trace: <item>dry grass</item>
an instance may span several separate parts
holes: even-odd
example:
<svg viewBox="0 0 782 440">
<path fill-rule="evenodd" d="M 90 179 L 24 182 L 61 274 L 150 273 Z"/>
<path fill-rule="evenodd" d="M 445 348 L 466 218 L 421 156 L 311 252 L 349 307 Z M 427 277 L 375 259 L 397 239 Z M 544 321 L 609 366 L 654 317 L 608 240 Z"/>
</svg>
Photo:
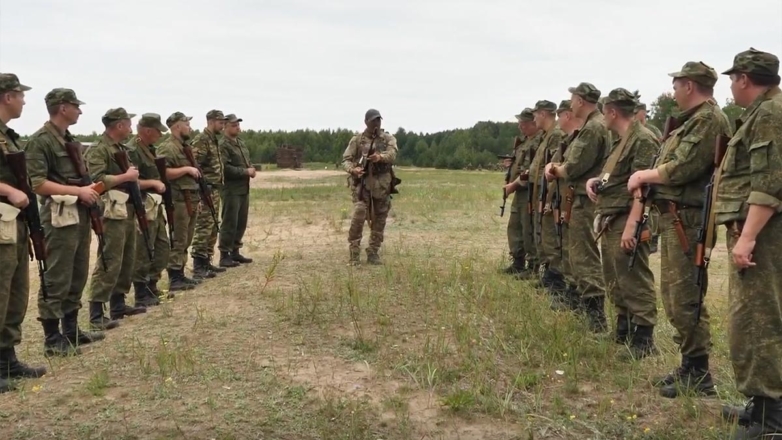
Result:
<svg viewBox="0 0 782 440">
<path fill-rule="evenodd" d="M 719 420 L 719 399 L 665 399 L 658 396 L 648 379 L 675 367 L 678 357 L 662 308 L 657 335 L 663 356 L 630 364 L 617 359 L 622 348 L 603 338 L 590 335 L 585 324 L 572 315 L 550 311 L 544 297 L 530 286 L 497 273 L 505 263 L 505 219 L 498 218 L 500 173 L 400 169 L 402 194 L 395 198 L 383 252 L 386 266 L 348 268 L 346 235 L 351 207 L 343 175 L 324 171 L 263 171 L 255 181 L 246 251 L 256 262 L 232 270 L 142 315 L 124 320 L 104 341 L 84 348 L 82 357 L 52 360 L 45 378 L 21 382 L 19 392 L 0 395 L 1 438 L 30 439 L 534 439 L 718 439 L 731 430 Z M 725 326 L 726 295 L 725 256 L 724 249 L 714 257 L 709 299 L 714 337 L 713 373 L 723 400 L 737 400 L 727 357 Z M 42 364 L 42 335 L 32 300 L 19 357 Z"/>
</svg>

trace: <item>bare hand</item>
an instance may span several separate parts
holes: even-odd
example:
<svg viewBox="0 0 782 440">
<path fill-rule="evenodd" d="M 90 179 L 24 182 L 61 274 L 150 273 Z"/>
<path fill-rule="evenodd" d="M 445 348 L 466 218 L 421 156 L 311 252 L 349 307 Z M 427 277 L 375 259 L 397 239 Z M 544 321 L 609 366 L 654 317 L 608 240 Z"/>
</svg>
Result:
<svg viewBox="0 0 782 440">
<path fill-rule="evenodd" d="M 187 174 L 188 174 L 194 178 L 196 179 L 200 177 L 201 175 L 197 167 L 187 167 Z"/>
<path fill-rule="evenodd" d="M 600 180 L 599 178 L 591 178 L 587 181 L 586 186 L 586 190 L 587 194 L 591 201 L 596 203 L 597 201 L 597 194 L 595 191 L 597 185 Z"/>
<path fill-rule="evenodd" d="M 139 174 L 138 169 L 134 166 L 132 166 L 128 168 L 128 170 L 124 173 L 127 177 L 129 181 L 134 182 L 138 180 Z"/>
<path fill-rule="evenodd" d="M 555 178 L 557 178 L 555 174 L 553 174 L 553 170 L 555 166 L 555 164 L 554 163 L 550 163 L 545 166 L 544 171 L 545 176 L 546 180 L 550 182 L 557 179 Z"/>
<path fill-rule="evenodd" d="M 29 204 L 29 200 L 28 196 L 24 192 L 19 190 L 15 188 L 11 188 L 13 189 L 7 197 L 10 203 L 17 208 L 22 209 L 26 208 Z"/>
<path fill-rule="evenodd" d="M 513 162 L 512 159 L 503 159 L 503 167 L 507 168 L 511 166 Z"/>
<path fill-rule="evenodd" d="M 756 244 L 756 240 L 747 240 L 742 234 L 739 238 L 731 252 L 733 259 L 735 265 L 740 269 L 756 266 L 756 263 L 752 262 L 753 251 Z"/>
<path fill-rule="evenodd" d="M 154 181 L 153 184 L 153 188 L 157 193 L 161 194 L 165 193 L 166 189 L 166 187 L 164 183 L 160 181 Z"/>
<path fill-rule="evenodd" d="M 643 184 L 644 183 L 642 179 L 643 175 L 643 171 L 637 171 L 631 175 L 628 181 L 627 186 L 628 192 L 633 193 L 635 190 L 640 189 Z"/>
<path fill-rule="evenodd" d="M 371 162 L 375 163 L 379 162 L 382 158 L 379 153 L 373 153 L 372 155 L 368 156 L 368 158 Z"/>
<path fill-rule="evenodd" d="M 253 178 L 256 176 L 256 172 L 255 168 L 247 168 L 247 173 L 249 177 Z"/>
<path fill-rule="evenodd" d="M 361 177 L 364 173 L 364 171 L 362 167 L 356 167 L 352 170 L 352 174 L 353 174 L 357 177 Z"/>
<path fill-rule="evenodd" d="M 78 192 L 78 197 L 85 205 L 90 206 L 94 205 L 98 201 L 99 195 L 95 190 L 88 186 L 79 187 Z"/>
<path fill-rule="evenodd" d="M 513 182 L 504 186 L 504 192 L 506 197 L 513 193 L 515 190 L 514 184 Z"/>
<path fill-rule="evenodd" d="M 627 219 L 629 220 L 625 227 L 621 239 L 621 248 L 626 252 L 631 252 L 635 247 L 637 243 L 636 242 L 634 234 L 635 234 L 635 221 Z"/>
</svg>

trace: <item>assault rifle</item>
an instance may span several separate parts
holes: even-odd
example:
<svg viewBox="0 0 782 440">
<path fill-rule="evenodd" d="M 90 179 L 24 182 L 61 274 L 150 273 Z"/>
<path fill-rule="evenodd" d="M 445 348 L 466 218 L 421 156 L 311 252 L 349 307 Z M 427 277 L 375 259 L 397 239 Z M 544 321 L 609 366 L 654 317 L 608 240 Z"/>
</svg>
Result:
<svg viewBox="0 0 782 440">
<path fill-rule="evenodd" d="M 134 212 L 146 246 L 148 257 L 150 262 L 154 262 L 154 248 L 150 241 L 148 221 L 146 217 L 146 211 L 139 184 L 136 182 L 128 182 L 121 185 L 123 189 L 127 190 L 133 205 Z M 114 158 L 123 173 L 128 171 L 130 167 L 130 162 L 127 151 L 123 151 L 114 152 Z"/>
<path fill-rule="evenodd" d="M 48 269 L 46 258 L 45 236 L 40 217 L 37 198 L 32 189 L 27 171 L 25 151 L 19 151 L 6 154 L 6 159 L 16 179 L 18 188 L 27 195 L 29 202 L 23 211 L 29 232 L 29 239 L 32 244 L 28 249 L 31 262 L 33 259 L 37 260 L 41 291 L 44 301 L 48 298 L 48 293 L 45 278 L 45 273 Z"/>
<path fill-rule="evenodd" d="M 548 183 L 545 177 L 545 173 L 541 173 L 538 184 L 539 185 L 538 196 L 537 222 L 538 224 L 537 239 L 537 243 L 542 243 L 542 220 L 543 218 L 545 205 L 548 193 Z M 550 162 L 552 158 L 552 153 L 548 148 L 545 152 L 544 161 L 544 166 Z"/>
<path fill-rule="evenodd" d="M 79 177 L 75 179 L 69 179 L 67 184 L 78 186 L 90 186 L 96 193 L 101 194 L 105 191 L 105 187 L 102 182 L 94 183 L 90 177 L 85 166 L 82 154 L 83 148 L 79 142 L 66 139 L 65 148 L 69 158 L 75 169 Z M 105 254 L 105 244 L 102 215 L 99 204 L 95 203 L 87 207 L 92 229 L 98 239 L 98 249 L 99 257 L 103 265 L 104 271 L 108 270 Z"/>
<path fill-rule="evenodd" d="M 372 162 L 367 158 L 375 153 L 374 143 L 378 136 L 376 127 L 372 135 L 370 145 L 366 155 L 362 155 L 359 159 L 358 166 L 362 168 L 363 172 L 359 180 L 359 200 L 360 200 L 366 203 L 369 211 L 367 218 L 367 222 L 371 230 L 373 226 L 374 218 L 374 199 L 370 191 L 366 187 L 366 180 L 372 169 Z M 369 194 L 369 201 L 365 200 L 365 192 Z"/>
<path fill-rule="evenodd" d="M 161 181 L 166 187 L 165 191 L 163 194 L 163 200 L 165 208 L 169 234 L 169 245 L 173 247 L 174 235 L 174 206 L 171 186 L 166 174 L 167 166 L 165 157 L 161 156 L 154 159 Z"/>
<path fill-rule="evenodd" d="M 517 135 L 514 140 L 514 155 L 498 155 L 497 157 L 504 160 L 506 159 L 510 159 L 512 160 L 511 164 L 506 171 L 505 178 L 505 183 L 507 186 L 510 182 L 511 177 L 513 168 L 515 164 L 516 155 L 515 154 L 516 150 L 522 143 L 520 138 Z M 500 216 L 503 217 L 505 209 L 508 196 L 506 191 L 503 187 L 503 202 L 501 206 L 500 205 L 501 212 Z"/>
<path fill-rule="evenodd" d="M 527 191 L 527 212 L 529 215 L 529 223 L 530 230 L 534 231 L 534 219 L 533 215 L 534 211 L 533 205 L 534 201 L 534 191 L 532 186 L 529 181 L 531 169 L 528 169 L 526 173 L 527 177 L 528 186 Z M 536 150 L 531 148 L 529 151 L 530 167 L 532 166 L 536 152 Z"/>
<path fill-rule="evenodd" d="M 193 155 L 192 148 L 188 145 L 183 145 L 183 152 L 191 166 L 199 170 L 199 176 L 196 181 L 199 187 L 199 191 L 202 204 L 208 208 L 219 232 L 219 223 L 215 207 L 211 196 L 211 192 L 201 169 L 198 165 Z"/>
</svg>

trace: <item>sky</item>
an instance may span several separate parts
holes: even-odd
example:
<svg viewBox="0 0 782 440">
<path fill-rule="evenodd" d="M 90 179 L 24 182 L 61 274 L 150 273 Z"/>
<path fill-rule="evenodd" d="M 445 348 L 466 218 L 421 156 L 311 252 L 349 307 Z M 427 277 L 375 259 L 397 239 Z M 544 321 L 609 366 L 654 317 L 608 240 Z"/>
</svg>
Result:
<svg viewBox="0 0 782 440">
<path fill-rule="evenodd" d="M 104 130 L 100 118 L 109 108 L 123 107 L 130 113 L 156 112 L 164 118 L 176 110 L 191 115 L 194 128 L 204 127 L 206 111 L 217 109 L 240 116 L 244 130 L 362 129 L 364 112 L 375 107 L 383 114 L 385 130 L 427 132 L 470 127 L 479 121 L 514 121 L 514 115 L 542 98 L 556 102 L 570 97 L 567 88 L 587 80 L 606 94 L 613 88 L 639 89 L 646 104 L 672 87 L 668 73 L 677 71 L 686 61 L 702 61 L 721 72 L 730 68 L 734 54 L 752 47 L 782 56 L 782 1 L 660 0 L 653 2 L 606 0 L 513 1 L 509 0 L 397 0 L 382 2 L 343 0 L 136 0 L 129 2 L 98 0 L 0 0 L 0 71 L 16 73 L 31 89 L 22 117 L 8 124 L 21 134 L 32 134 L 47 118 L 43 97 L 54 87 L 73 88 L 84 103 L 81 119 L 70 131 L 81 134 Z M 722 104 L 730 96 L 729 79 L 722 75 L 716 86 L 716 99 Z"/>
</svg>

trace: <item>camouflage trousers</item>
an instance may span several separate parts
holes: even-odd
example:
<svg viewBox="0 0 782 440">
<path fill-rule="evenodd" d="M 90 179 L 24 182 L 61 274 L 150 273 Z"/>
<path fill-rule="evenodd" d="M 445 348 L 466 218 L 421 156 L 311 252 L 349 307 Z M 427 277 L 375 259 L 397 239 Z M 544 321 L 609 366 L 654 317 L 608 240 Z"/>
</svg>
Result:
<svg viewBox="0 0 782 440">
<path fill-rule="evenodd" d="M 676 330 L 673 340 L 679 345 L 682 355 L 696 357 L 710 353 L 711 341 L 709 315 L 705 302 L 701 310 L 700 319 L 696 325 L 695 321 L 699 300 L 699 290 L 696 284 L 694 259 L 691 253 L 684 254 L 673 223 L 674 217 L 669 213 L 663 213 L 660 218 L 659 229 L 661 237 L 660 241 L 661 267 L 660 291 L 666 315 L 671 324 Z M 693 249 L 697 239 L 697 230 L 701 224 L 701 216 L 700 209 L 681 209 L 679 214 L 688 243 L 689 248 Z M 706 288 L 708 285 L 708 274 L 705 278 Z"/>
<path fill-rule="evenodd" d="M 614 306 L 617 316 L 623 316 L 630 317 L 632 322 L 638 325 L 653 326 L 657 323 L 656 291 L 654 283 L 654 276 L 649 264 L 650 244 L 648 240 L 638 244 L 635 261 L 632 270 L 628 269 L 629 255 L 621 248 L 621 238 L 628 218 L 628 214 L 617 214 L 601 238 L 602 267 L 606 293 Z"/>
<path fill-rule="evenodd" d="M 222 202 L 221 223 L 219 238 L 219 250 L 224 253 L 230 253 L 234 251 L 238 251 L 243 245 L 242 240 L 246 230 L 249 212 L 249 194 L 245 194 L 241 195 L 224 193 Z"/>
<path fill-rule="evenodd" d="M 132 205 L 127 204 L 128 214 L 126 219 L 119 220 L 104 218 L 104 238 L 105 246 L 103 250 L 106 263 L 105 269 L 102 261 L 98 260 L 94 266 L 90 282 L 89 302 L 109 303 L 110 297 L 116 295 L 124 295 L 128 293 L 132 284 L 133 273 L 135 265 L 137 225 Z"/>
<path fill-rule="evenodd" d="M 211 197 L 215 210 L 214 218 L 211 211 L 202 201 L 198 205 L 198 209 L 194 235 L 192 243 L 191 254 L 193 258 L 201 257 L 210 260 L 214 254 L 218 236 L 219 224 L 215 223 L 215 217 L 219 217 L 221 212 L 221 205 L 220 190 L 216 188 L 211 188 Z"/>
<path fill-rule="evenodd" d="M 150 262 L 143 236 L 139 229 L 136 239 L 136 248 L 135 263 L 133 275 L 133 282 L 146 283 L 152 281 L 158 281 L 161 277 L 161 273 L 167 267 L 170 251 L 170 247 L 166 221 L 164 217 L 164 206 L 159 206 L 157 217 L 154 221 L 148 221 L 149 227 L 149 240 L 153 247 L 154 253 L 152 262 Z"/>
<path fill-rule="evenodd" d="M 734 371 L 737 390 L 747 396 L 758 396 L 778 399 L 782 394 L 782 310 L 779 306 L 782 302 L 782 264 L 779 258 L 779 251 L 782 247 L 782 215 L 773 215 L 758 235 L 751 259 L 757 266 L 747 268 L 741 276 L 732 261 L 731 253 L 738 238 L 729 230 L 727 240 L 728 248 L 729 298 L 728 321 L 728 336 L 730 355 Z"/>
<path fill-rule="evenodd" d="M 48 297 L 45 302 L 40 289 L 38 295 L 38 307 L 40 319 L 62 319 L 64 315 L 80 309 L 82 296 L 89 274 L 91 234 L 90 218 L 87 209 L 79 204 L 78 209 L 78 224 L 56 228 L 52 226 L 51 215 L 52 206 L 51 199 L 47 198 L 41 209 L 41 221 L 44 230 L 47 253 L 47 268 L 45 275 Z"/>
<path fill-rule="evenodd" d="M 520 202 L 521 198 L 518 193 L 514 194 L 511 204 L 510 213 L 508 218 L 507 235 L 510 256 L 516 259 L 524 258 L 525 250 L 523 240 L 523 226 L 521 214 L 522 206 Z"/>
<path fill-rule="evenodd" d="M 196 222 L 196 217 L 197 203 L 199 195 L 198 191 L 174 191 L 172 195 L 174 200 L 174 241 L 171 246 L 167 270 L 181 271 L 185 268 L 187 261 L 187 249 L 193 240 Z"/>
<path fill-rule="evenodd" d="M 568 259 L 569 268 L 578 290 L 582 298 L 601 297 L 605 295 L 602 267 L 600 253 L 595 240 L 595 235 L 593 231 L 594 213 L 595 206 L 586 196 L 576 195 L 573 204 L 567 229 Z"/>
<path fill-rule="evenodd" d="M 9 229 L 16 229 L 16 243 L 8 243 L 0 242 L 0 348 L 10 348 L 20 343 L 22 336 L 22 324 L 25 318 L 28 304 L 29 290 L 28 230 L 25 223 L 21 219 L 24 214 L 20 213 L 13 225 L 8 225 Z"/>
<path fill-rule="evenodd" d="M 535 221 L 534 212 L 530 213 L 527 206 L 527 192 L 516 193 L 516 197 L 521 199 L 520 207 L 519 207 L 521 222 L 521 227 L 522 247 L 526 255 L 527 260 L 531 266 L 539 264 L 539 261 L 537 247 L 535 241 L 535 234 L 534 227 Z"/>
<path fill-rule="evenodd" d="M 368 203 L 360 200 L 359 189 L 353 191 L 353 199 L 354 208 L 349 231 L 348 236 L 349 247 L 352 253 L 356 253 L 360 251 L 360 245 L 363 235 L 363 229 L 369 215 L 373 214 L 374 219 L 372 225 L 369 242 L 367 250 L 367 254 L 377 254 L 381 246 L 384 239 L 384 231 L 388 214 L 391 206 L 390 199 L 387 195 L 385 198 L 372 198 L 373 213 L 369 212 Z M 364 189 L 364 200 L 369 200 L 370 196 L 369 192 Z"/>
</svg>

